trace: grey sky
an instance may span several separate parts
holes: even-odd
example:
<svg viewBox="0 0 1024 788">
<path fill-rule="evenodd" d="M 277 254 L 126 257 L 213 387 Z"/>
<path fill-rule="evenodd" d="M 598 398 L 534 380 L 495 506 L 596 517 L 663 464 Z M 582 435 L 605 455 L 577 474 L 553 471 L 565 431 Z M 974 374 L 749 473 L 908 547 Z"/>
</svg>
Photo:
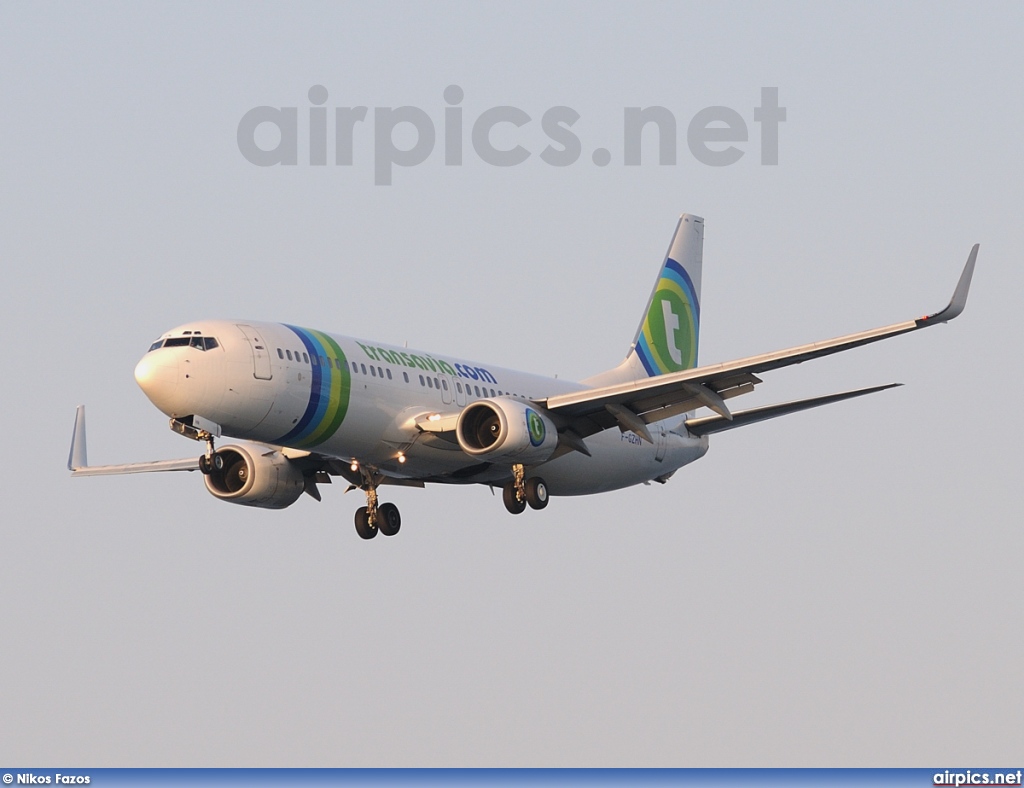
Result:
<svg viewBox="0 0 1024 788">
<path fill-rule="evenodd" d="M 200 5 L 6 3 L 0 11 L 0 151 L 0 316 L 5 336 L 3 489 L 6 506 L 0 533 L 0 760 L 10 763 L 165 766 L 551 765 L 752 766 L 1018 764 L 1024 755 L 1024 552 L 1020 407 L 1024 166 L 1020 4 L 816 4 Z M 514 520 L 485 488 L 394 491 L 405 520 L 400 538 L 361 543 L 351 525 L 358 499 L 337 485 L 282 512 L 253 511 L 215 501 L 192 474 L 69 480 L 64 469 L 75 404 L 88 405 L 90 461 L 101 463 L 186 456 L 198 447 L 172 433 L 132 380 L 133 366 L 155 336 L 191 318 L 222 317 L 280 320 L 576 379 L 622 360 L 680 211 L 707 218 L 700 360 L 724 360 L 911 318 L 944 307 L 973 242 L 982 246 L 968 309 L 954 324 L 769 375 L 746 406 L 900 380 L 906 387 L 712 438 L 710 454 L 662 486 L 569 500 Z M 371 134 L 358 137 L 354 167 L 310 167 L 301 125 L 297 167 L 253 167 L 236 147 L 237 121 L 255 105 L 309 107 L 308 88 L 327 87 L 327 106 L 421 106 L 440 128 L 447 85 L 462 86 L 467 120 L 498 104 L 522 107 L 535 121 L 507 137 L 534 152 L 520 167 L 494 168 L 467 154 L 462 168 L 444 166 L 440 148 L 420 167 L 396 170 L 392 187 L 374 186 Z M 685 148 L 686 123 L 712 104 L 735 108 L 751 130 L 742 160 L 727 168 L 704 167 Z M 665 105 L 679 121 L 678 164 L 659 168 L 651 143 L 639 168 L 622 165 L 622 107 Z M 558 104 L 576 109 L 583 156 L 566 169 L 543 164 L 539 116 Z M 763 86 L 776 86 L 789 116 L 780 129 L 780 165 L 760 167 L 754 113 Z M 590 163 L 596 146 L 612 151 L 609 167 Z"/>
</svg>

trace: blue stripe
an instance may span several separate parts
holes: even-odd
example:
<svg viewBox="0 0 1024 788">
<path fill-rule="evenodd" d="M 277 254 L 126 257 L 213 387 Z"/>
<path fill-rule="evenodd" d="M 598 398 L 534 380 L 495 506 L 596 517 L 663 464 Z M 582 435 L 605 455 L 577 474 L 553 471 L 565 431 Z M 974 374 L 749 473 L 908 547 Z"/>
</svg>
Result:
<svg viewBox="0 0 1024 788">
<path fill-rule="evenodd" d="M 699 326 L 700 312 L 700 305 L 692 281 L 684 268 L 675 260 L 669 258 L 666 262 L 665 267 L 666 271 L 671 272 L 677 276 L 670 277 L 680 285 L 690 300 L 694 313 L 695 320 Z"/>
<path fill-rule="evenodd" d="M 646 339 L 642 331 L 637 346 L 637 354 L 649 376 L 653 377 L 661 374 L 660 371 L 656 371 L 653 361 L 650 356 L 650 350 L 646 343 Z"/>
<path fill-rule="evenodd" d="M 325 394 L 323 383 L 325 375 L 319 358 L 327 356 L 316 340 L 302 329 L 291 325 L 285 325 L 297 335 L 302 342 L 308 354 L 318 357 L 316 365 L 311 364 L 312 376 L 309 400 L 303 415 L 292 430 L 277 440 L 279 444 L 304 438 L 317 428 L 323 417 L 329 404 L 330 380 L 330 370 L 326 371 L 327 385 Z"/>
<path fill-rule="evenodd" d="M 276 768 L 264 769 L 243 768 L 129 769 L 93 768 L 7 768 L 4 773 L 14 775 L 29 773 L 50 778 L 50 785 L 55 785 L 55 774 L 90 777 L 90 788 L 133 786 L 215 786 L 219 785 L 242 786 L 393 786 L 408 785 L 477 787 L 489 785 L 514 786 L 630 786 L 643 785 L 696 788 L 729 788 L 740 786 L 839 788 L 870 785 L 879 788 L 931 788 L 937 776 L 952 788 L 956 776 L 966 777 L 967 768 L 899 769 L 764 769 L 639 769 L 635 768 L 613 769 L 483 769 L 479 768 L 401 769 Z M 995 775 L 1017 774 L 1017 768 L 972 768 L 971 776 L 989 775 L 987 785 L 995 785 Z"/>
</svg>

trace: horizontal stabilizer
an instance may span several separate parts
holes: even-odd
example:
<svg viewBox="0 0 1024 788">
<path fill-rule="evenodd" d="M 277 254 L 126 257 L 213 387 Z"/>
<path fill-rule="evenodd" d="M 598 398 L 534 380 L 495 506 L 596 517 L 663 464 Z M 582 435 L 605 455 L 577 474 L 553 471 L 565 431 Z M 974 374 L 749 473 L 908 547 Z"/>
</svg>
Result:
<svg viewBox="0 0 1024 788">
<path fill-rule="evenodd" d="M 689 419 L 685 423 L 686 428 L 691 435 L 700 436 L 725 431 L 796 412 L 877 392 L 902 385 L 898 383 L 884 385 L 827 395 L 752 409 L 733 413 L 731 421 L 720 415 Z"/>
</svg>

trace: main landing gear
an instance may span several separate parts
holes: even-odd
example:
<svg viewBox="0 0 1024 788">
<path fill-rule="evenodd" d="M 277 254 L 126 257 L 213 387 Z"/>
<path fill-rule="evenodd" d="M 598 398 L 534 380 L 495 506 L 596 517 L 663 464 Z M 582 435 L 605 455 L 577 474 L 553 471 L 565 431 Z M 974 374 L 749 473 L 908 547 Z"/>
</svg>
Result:
<svg viewBox="0 0 1024 788">
<path fill-rule="evenodd" d="M 356 510 L 355 517 L 355 528 L 358 535 L 364 539 L 373 539 L 379 532 L 386 536 L 394 536 L 399 532 L 401 525 L 401 516 L 397 506 L 391 502 L 378 503 L 377 486 L 379 480 L 371 473 L 362 468 L 363 482 L 361 488 L 365 492 L 367 499 L 367 505 Z"/>
<path fill-rule="evenodd" d="M 517 464 L 513 466 L 513 479 L 503 487 L 503 501 L 506 508 L 511 514 L 520 514 L 525 511 L 527 505 L 536 510 L 544 509 L 547 505 L 549 500 L 547 485 L 541 477 L 532 477 L 525 480 L 525 470 L 523 464 Z"/>
</svg>

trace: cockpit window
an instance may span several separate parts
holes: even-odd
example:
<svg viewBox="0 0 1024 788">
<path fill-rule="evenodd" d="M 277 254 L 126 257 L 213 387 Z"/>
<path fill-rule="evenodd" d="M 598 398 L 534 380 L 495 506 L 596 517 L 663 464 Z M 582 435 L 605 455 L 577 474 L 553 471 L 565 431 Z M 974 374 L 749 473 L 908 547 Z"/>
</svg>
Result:
<svg viewBox="0 0 1024 788">
<path fill-rule="evenodd" d="M 190 346 L 202 350 L 210 350 L 218 347 L 217 341 L 212 337 L 204 337 L 196 335 L 192 335 Z"/>
<path fill-rule="evenodd" d="M 197 333 L 190 336 L 174 337 L 166 339 L 162 339 L 155 342 L 151 345 L 148 352 L 151 352 L 162 347 L 181 347 L 190 346 L 202 351 L 210 350 L 219 347 L 219 344 L 215 338 L 211 337 L 203 337 Z"/>
<path fill-rule="evenodd" d="M 191 347 L 204 351 L 213 349 L 219 346 L 217 340 L 212 337 L 205 337 L 197 335 L 198 332 L 191 337 Z"/>
</svg>

